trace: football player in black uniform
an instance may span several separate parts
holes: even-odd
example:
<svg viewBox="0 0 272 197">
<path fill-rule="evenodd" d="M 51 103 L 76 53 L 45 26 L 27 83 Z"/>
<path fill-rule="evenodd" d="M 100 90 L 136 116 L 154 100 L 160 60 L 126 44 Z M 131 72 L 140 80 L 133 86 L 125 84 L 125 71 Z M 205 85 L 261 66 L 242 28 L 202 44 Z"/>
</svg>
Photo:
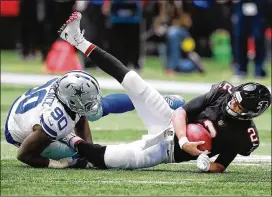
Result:
<svg viewBox="0 0 272 197">
<path fill-rule="evenodd" d="M 271 92 L 264 86 L 257 83 L 248 83 L 235 87 L 228 82 L 224 81 L 213 86 L 209 92 L 192 100 L 183 106 L 173 111 L 159 93 L 145 82 L 137 73 L 129 70 L 117 59 L 85 39 L 79 28 L 81 13 L 75 12 L 60 30 L 60 37 L 76 47 L 95 62 L 104 71 L 115 78 L 124 88 L 132 101 L 139 115 L 145 123 L 148 133 L 143 139 L 129 144 L 102 146 L 85 142 L 76 136 L 67 136 L 64 140 L 71 146 L 77 150 L 80 155 L 85 157 L 93 166 L 104 169 L 109 168 L 115 168 L 130 169 L 151 167 L 166 162 L 179 162 L 197 159 L 197 166 L 200 170 L 210 172 L 223 172 L 236 156 L 237 154 L 248 155 L 259 146 L 259 139 L 257 130 L 252 119 L 262 114 L 271 105 Z M 189 142 L 186 136 L 186 123 L 200 123 L 209 131 L 213 139 L 211 153 L 200 151 L 197 147 L 205 142 Z M 214 163 L 210 162 L 209 157 L 213 156 L 220 154 Z"/>
<path fill-rule="evenodd" d="M 203 152 L 198 158 L 197 164 L 200 169 L 204 171 L 217 172 L 222 172 L 233 160 L 237 154 L 247 156 L 259 146 L 260 142 L 257 129 L 252 119 L 260 115 L 270 106 L 271 100 L 271 95 L 269 90 L 263 85 L 256 83 L 248 83 L 235 87 L 231 84 L 225 81 L 224 81 L 212 86 L 209 92 L 194 99 L 185 104 L 182 108 L 177 109 L 174 113 L 173 120 L 176 135 L 175 138 L 175 161 L 179 162 L 197 159 L 198 151 L 193 147 L 187 146 L 188 140 L 185 135 L 185 122 L 190 123 L 199 123 L 205 127 L 210 132 L 212 139 L 212 149 L 208 156 Z M 213 164 L 209 162 L 209 157 L 219 154 L 219 155 Z"/>
</svg>

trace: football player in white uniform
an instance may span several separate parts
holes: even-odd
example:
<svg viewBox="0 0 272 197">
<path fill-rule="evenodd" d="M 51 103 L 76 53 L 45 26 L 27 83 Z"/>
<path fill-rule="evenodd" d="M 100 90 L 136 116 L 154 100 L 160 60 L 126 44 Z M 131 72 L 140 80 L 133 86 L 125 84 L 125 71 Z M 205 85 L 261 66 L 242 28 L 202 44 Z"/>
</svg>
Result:
<svg viewBox="0 0 272 197">
<path fill-rule="evenodd" d="M 14 101 L 7 118 L 5 126 L 5 135 L 8 142 L 18 147 L 17 159 L 34 167 L 43 167 L 62 168 L 67 167 L 72 164 L 73 159 L 69 157 L 72 150 L 65 144 L 60 143 L 58 140 L 73 132 L 88 142 L 92 143 L 92 138 L 87 117 L 97 114 L 101 103 L 101 91 L 98 83 L 95 78 L 87 73 L 80 71 L 73 71 L 66 73 L 63 77 L 52 79 L 45 84 L 39 87 L 30 89 Z"/>
<path fill-rule="evenodd" d="M 75 150 L 60 140 L 68 134 L 72 132 L 88 142 L 92 143 L 92 139 L 89 126 L 87 120 L 92 121 L 96 121 L 102 117 L 112 113 L 123 113 L 134 109 L 132 102 L 126 94 L 111 94 L 102 98 L 102 94 L 98 83 L 94 77 L 85 72 L 79 71 L 71 71 L 59 79 L 57 78 L 51 80 L 39 87 L 30 89 L 21 96 L 15 100 L 11 108 L 6 121 L 5 134 L 7 142 L 19 147 L 18 155 L 18 159 L 32 166 L 41 167 L 46 167 L 48 162 L 48 167 L 64 167 L 73 166 L 76 162 L 77 155 Z M 171 108 L 175 109 L 184 104 L 184 99 L 176 95 L 166 95 L 164 98 Z M 82 159 L 81 167 L 85 165 Z M 33 143 L 32 143 L 36 138 L 40 138 Z M 38 157 L 39 153 L 42 156 Z M 53 160 L 60 160 L 59 162 Z M 65 164 L 61 166 L 60 163 Z"/>
</svg>

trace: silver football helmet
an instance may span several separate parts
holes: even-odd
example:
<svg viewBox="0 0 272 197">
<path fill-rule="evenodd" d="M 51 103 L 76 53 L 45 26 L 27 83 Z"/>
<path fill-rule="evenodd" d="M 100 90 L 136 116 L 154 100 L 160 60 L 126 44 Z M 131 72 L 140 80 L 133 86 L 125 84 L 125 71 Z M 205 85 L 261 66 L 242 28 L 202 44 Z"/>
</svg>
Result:
<svg viewBox="0 0 272 197">
<path fill-rule="evenodd" d="M 86 72 L 82 71 L 74 70 L 76 71 L 71 71 L 67 73 L 61 78 L 58 80 L 57 85 L 56 94 L 59 100 L 65 104 L 68 108 L 77 113 L 83 116 L 88 116 L 95 115 L 101 107 L 102 92 L 96 79 L 92 76 Z"/>
</svg>

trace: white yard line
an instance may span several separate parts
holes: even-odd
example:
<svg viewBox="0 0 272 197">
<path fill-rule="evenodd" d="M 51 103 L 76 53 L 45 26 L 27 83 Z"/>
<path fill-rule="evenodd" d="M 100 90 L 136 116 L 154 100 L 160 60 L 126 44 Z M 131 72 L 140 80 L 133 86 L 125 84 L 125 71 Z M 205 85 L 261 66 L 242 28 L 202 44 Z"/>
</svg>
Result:
<svg viewBox="0 0 272 197">
<path fill-rule="evenodd" d="M 51 183 L 72 184 L 96 183 L 113 184 L 151 184 L 170 185 L 177 185 L 189 183 L 190 185 L 191 181 L 196 181 L 195 179 L 185 179 L 181 181 L 151 181 L 143 180 L 145 181 L 139 180 L 129 180 L 125 179 L 127 180 L 59 180 L 61 181 L 55 180 L 44 180 L 41 182 L 46 183 Z M 16 180 L 12 179 L 10 180 L 1 180 L 1 183 L 10 183 L 14 182 L 18 183 L 23 182 L 21 183 L 29 182 L 26 180 Z M 202 179 L 201 181 L 197 181 L 198 184 L 199 183 L 205 183 L 208 181 L 214 181 L 210 179 Z"/>
<path fill-rule="evenodd" d="M 158 80 L 146 80 L 150 85 L 159 91 L 164 92 L 168 92 L 190 94 L 202 94 L 207 92 L 210 88 L 212 84 L 212 83 L 187 82 L 166 81 Z M 44 84 L 47 81 L 51 79 L 56 77 L 60 77 L 62 75 L 50 75 L 32 74 L 12 73 L 2 72 L 1 75 L 1 84 L 27 85 L 35 86 Z M 99 83 L 101 88 L 107 90 L 123 90 L 123 88 L 115 79 L 111 78 L 107 78 L 97 77 L 97 79 Z M 269 88 L 271 91 L 271 85 Z"/>
<path fill-rule="evenodd" d="M 235 160 L 237 161 L 234 160 L 230 165 L 239 166 L 261 166 L 259 167 L 271 166 L 271 162 L 272 161 L 268 162 L 257 161 L 257 163 L 243 163 L 239 161 Z M 196 161 L 189 161 L 191 162 L 175 163 L 171 163 L 167 165 L 196 165 Z M 250 160 L 248 161 L 243 161 L 246 162 L 251 162 Z"/>
</svg>

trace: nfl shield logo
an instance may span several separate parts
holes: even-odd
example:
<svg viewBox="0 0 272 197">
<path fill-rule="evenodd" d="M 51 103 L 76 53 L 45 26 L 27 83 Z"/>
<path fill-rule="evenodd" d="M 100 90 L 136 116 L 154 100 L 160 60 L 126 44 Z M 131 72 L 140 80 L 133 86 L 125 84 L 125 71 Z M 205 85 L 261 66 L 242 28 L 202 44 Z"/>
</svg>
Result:
<svg viewBox="0 0 272 197">
<path fill-rule="evenodd" d="M 223 120 L 219 120 L 218 123 L 218 125 L 222 127 L 223 125 L 224 127 L 224 121 Z"/>
</svg>

